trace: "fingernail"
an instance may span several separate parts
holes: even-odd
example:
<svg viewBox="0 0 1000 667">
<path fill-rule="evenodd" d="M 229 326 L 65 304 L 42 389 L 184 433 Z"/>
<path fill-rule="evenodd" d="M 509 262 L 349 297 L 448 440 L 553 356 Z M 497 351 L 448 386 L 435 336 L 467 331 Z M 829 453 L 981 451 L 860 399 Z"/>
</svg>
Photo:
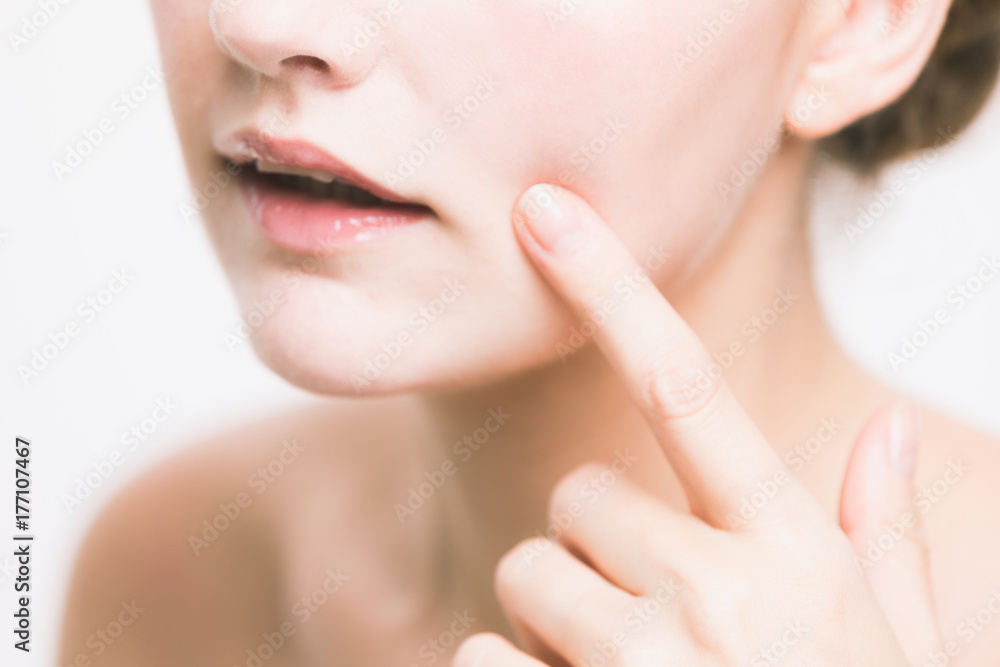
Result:
<svg viewBox="0 0 1000 667">
<path fill-rule="evenodd" d="M 906 477 L 912 480 L 915 475 L 920 432 L 918 409 L 911 404 L 903 402 L 896 405 L 892 411 L 890 420 L 889 447 L 889 454 L 890 460 L 894 467 Z"/>
<path fill-rule="evenodd" d="M 567 195 L 553 186 L 543 185 L 532 186 L 520 198 L 517 209 L 517 217 L 541 247 L 551 253 L 559 255 L 567 254 L 576 250 L 583 246 L 589 235 L 578 212 L 574 208 L 571 202 L 565 201 Z"/>
</svg>

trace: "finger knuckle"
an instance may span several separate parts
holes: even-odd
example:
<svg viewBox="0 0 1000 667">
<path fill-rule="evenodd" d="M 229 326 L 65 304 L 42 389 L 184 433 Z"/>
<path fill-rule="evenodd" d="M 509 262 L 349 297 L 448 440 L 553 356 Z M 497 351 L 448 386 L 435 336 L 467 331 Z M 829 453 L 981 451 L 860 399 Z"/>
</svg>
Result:
<svg viewBox="0 0 1000 667">
<path fill-rule="evenodd" d="M 747 614 L 757 603 L 757 592 L 754 584 L 749 578 L 735 574 L 717 574 L 702 580 L 696 586 L 696 594 L 700 609 L 707 619 L 712 619 L 712 624 L 721 624 L 720 627 L 740 628 L 747 624 Z"/>
<path fill-rule="evenodd" d="M 647 406 L 658 418 L 669 421 L 686 420 L 705 414 L 713 409 L 724 386 L 723 370 L 705 351 L 691 346 L 665 345 L 648 355 L 642 375 L 643 384 Z"/>
<path fill-rule="evenodd" d="M 596 463 L 588 463 L 563 476 L 553 488 L 549 498 L 548 512 L 550 517 L 565 512 L 570 506 L 584 498 L 584 492 L 592 478 L 598 477 L 607 470 L 607 467 Z"/>
<path fill-rule="evenodd" d="M 496 634 L 490 633 L 480 633 L 471 636 L 464 640 L 458 648 L 453 660 L 454 667 L 472 667 L 491 664 L 490 655 L 500 650 L 505 646 L 504 640 Z"/>
<path fill-rule="evenodd" d="M 674 560 L 680 547 L 678 538 L 661 525 L 655 525 L 655 519 L 650 529 L 639 534 L 637 549 L 654 563 L 663 565 L 656 569 L 664 573 L 669 573 L 672 569 L 666 565 Z"/>
<path fill-rule="evenodd" d="M 527 578 L 528 573 L 537 561 L 545 557 L 553 547 L 553 543 L 545 538 L 530 538 L 522 541 L 508 552 L 499 560 L 494 575 L 494 585 L 499 596 L 504 597 L 522 585 Z"/>
</svg>

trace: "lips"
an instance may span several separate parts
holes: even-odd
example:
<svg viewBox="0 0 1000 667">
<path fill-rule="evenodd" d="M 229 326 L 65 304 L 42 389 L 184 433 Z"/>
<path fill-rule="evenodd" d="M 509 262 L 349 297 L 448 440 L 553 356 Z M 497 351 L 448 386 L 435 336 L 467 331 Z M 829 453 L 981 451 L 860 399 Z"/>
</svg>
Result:
<svg viewBox="0 0 1000 667">
<path fill-rule="evenodd" d="M 263 133 L 246 132 L 232 137 L 219 151 L 229 159 L 243 166 L 239 179 L 244 201 L 253 221 L 264 237 L 277 246 L 293 252 L 312 255 L 329 255 L 393 236 L 403 229 L 427 220 L 434 212 L 426 206 L 406 199 L 369 179 L 323 150 L 307 142 L 280 140 Z"/>
</svg>

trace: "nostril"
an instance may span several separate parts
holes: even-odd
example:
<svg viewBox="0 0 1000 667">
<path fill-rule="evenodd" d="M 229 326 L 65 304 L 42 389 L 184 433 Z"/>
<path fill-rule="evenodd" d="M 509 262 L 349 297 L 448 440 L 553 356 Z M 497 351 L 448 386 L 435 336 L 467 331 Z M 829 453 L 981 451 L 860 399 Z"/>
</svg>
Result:
<svg viewBox="0 0 1000 667">
<path fill-rule="evenodd" d="M 281 61 L 281 65 L 290 69 L 296 69 L 313 70 L 320 73 L 326 73 L 330 71 L 330 65 L 322 59 L 317 57 L 305 55 L 297 55 L 285 58 Z"/>
</svg>

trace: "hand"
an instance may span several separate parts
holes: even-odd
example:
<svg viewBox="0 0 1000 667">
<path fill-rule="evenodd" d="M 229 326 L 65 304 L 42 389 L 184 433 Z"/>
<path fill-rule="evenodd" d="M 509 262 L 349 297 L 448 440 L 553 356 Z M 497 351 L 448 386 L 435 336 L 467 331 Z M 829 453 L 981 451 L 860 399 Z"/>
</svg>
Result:
<svg viewBox="0 0 1000 667">
<path fill-rule="evenodd" d="M 841 512 L 844 531 L 828 518 L 816 500 L 792 476 L 720 378 L 710 376 L 711 356 L 619 241 L 581 198 L 553 186 L 535 186 L 523 195 L 513 222 L 526 253 L 569 306 L 583 317 L 595 294 L 601 302 L 617 296 L 613 286 L 628 274 L 640 288 L 618 304 L 595 334 L 596 342 L 627 385 L 684 486 L 693 514 L 677 511 L 620 478 L 591 505 L 579 493 L 584 483 L 606 470 L 590 465 L 567 476 L 553 492 L 549 514 L 573 517 L 556 544 L 534 539 L 514 548 L 498 565 L 496 592 L 528 649 L 548 663 L 590 667 L 688 665 L 774 665 L 787 656 L 789 665 L 906 665 L 939 643 L 924 554 L 911 534 L 903 534 L 876 564 L 860 567 L 855 559 L 907 505 L 917 437 L 903 406 L 883 411 L 864 429 L 852 458 Z M 457 667 L 513 667 L 545 664 L 495 635 L 477 635 L 466 641 L 454 660 Z M 751 521 L 732 521 L 744 500 L 759 495 L 762 486 L 774 490 Z M 893 630 L 915 648 L 904 652 Z"/>
</svg>

